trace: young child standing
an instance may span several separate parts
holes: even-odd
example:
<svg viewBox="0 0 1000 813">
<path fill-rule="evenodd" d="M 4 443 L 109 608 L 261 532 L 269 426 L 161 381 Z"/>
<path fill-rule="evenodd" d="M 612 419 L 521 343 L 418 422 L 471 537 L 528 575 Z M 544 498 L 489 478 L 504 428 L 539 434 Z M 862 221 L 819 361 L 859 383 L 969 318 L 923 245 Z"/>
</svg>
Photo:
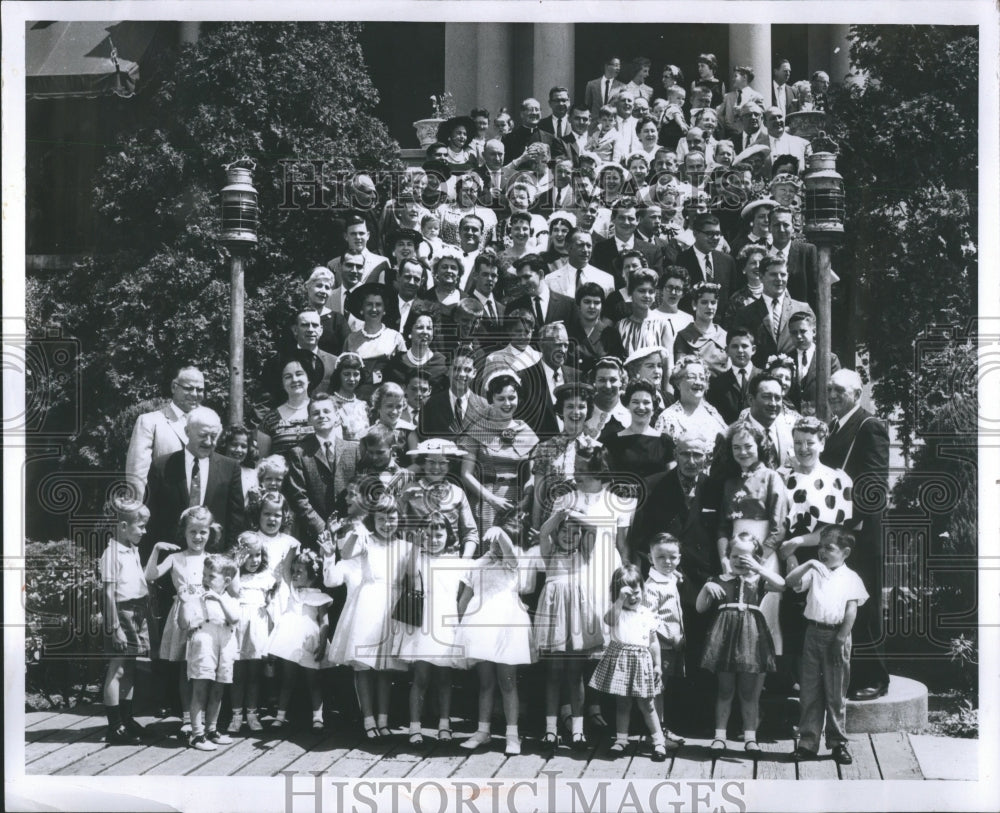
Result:
<svg viewBox="0 0 1000 813">
<path fill-rule="evenodd" d="M 273 619 L 283 613 L 288 600 L 291 577 L 291 564 L 300 547 L 299 541 L 282 530 L 289 515 L 289 508 L 286 498 L 277 491 L 267 491 L 260 497 L 257 516 L 260 538 L 268 568 L 275 579 L 276 587 L 271 606 Z"/>
<path fill-rule="evenodd" d="M 190 710 L 191 706 L 191 684 L 188 678 L 186 665 L 188 629 L 182 629 L 180 622 L 181 608 L 187 602 L 200 603 L 203 593 L 203 568 L 206 556 L 206 546 L 219 543 L 222 528 L 213 522 L 212 513 L 203 506 L 195 506 L 185 510 L 179 518 L 179 532 L 185 544 L 185 549 L 166 543 L 158 543 L 146 565 L 145 574 L 147 582 L 154 582 L 169 572 L 176 592 L 174 600 L 165 623 L 160 645 L 160 659 L 180 664 L 179 684 L 182 712 L 181 735 L 189 735 L 192 730 Z M 157 549 L 170 552 L 161 564 L 158 560 Z"/>
<path fill-rule="evenodd" d="M 310 550 L 302 550 L 295 557 L 291 566 L 291 585 L 289 598 L 284 613 L 277 619 L 267 647 L 269 653 L 283 661 L 278 710 L 272 728 L 280 728 L 285 725 L 288 707 L 299 673 L 304 671 L 311 700 L 312 716 L 312 728 L 320 731 L 323 727 L 323 701 L 319 670 L 328 665 L 325 660 L 327 633 L 325 609 L 333 600 L 319 588 L 323 564 L 316 553 Z"/>
<path fill-rule="evenodd" d="M 776 670 L 774 644 L 759 605 L 768 591 L 779 592 L 784 589 L 784 580 L 761 564 L 762 546 L 760 541 L 747 532 L 741 532 L 729 543 L 727 572 L 705 584 L 696 600 L 696 608 L 701 614 L 716 606 L 717 613 L 706 640 L 701 666 L 717 674 L 718 682 L 715 719 L 716 730 L 711 749 L 720 753 L 727 748 L 726 734 L 733 698 L 738 688 L 744 729 L 744 747 L 747 754 L 756 755 L 761 750 L 756 740 L 759 700 L 766 673 Z"/>
<path fill-rule="evenodd" d="M 373 740 L 389 736 L 388 712 L 392 670 L 404 671 L 405 665 L 392 655 L 391 614 L 399 595 L 405 573 L 410 569 L 411 544 L 398 534 L 399 512 L 395 498 L 383 493 L 371 510 L 366 534 L 350 533 L 340 548 L 339 555 L 332 541 L 325 538 L 320 543 L 324 558 L 323 581 L 328 588 L 347 583 L 348 597 L 327 652 L 328 661 L 333 664 L 351 666 L 355 672 L 355 683 L 366 739 Z"/>
<path fill-rule="evenodd" d="M 649 555 L 650 569 L 643 590 L 643 604 L 652 611 L 657 621 L 656 630 L 660 656 L 661 680 L 663 691 L 654 697 L 654 704 L 668 744 L 674 747 L 681 745 L 684 741 L 670 736 L 665 717 L 664 700 L 671 678 L 684 677 L 684 654 L 685 634 L 678 585 L 682 577 L 678 570 L 681 560 L 680 541 L 668 533 L 661 533 L 652 538 L 649 545 Z"/>
<path fill-rule="evenodd" d="M 629 726 L 633 698 L 638 706 L 652 736 L 653 744 L 652 761 L 664 762 L 667 755 L 664 737 L 653 700 L 662 691 L 661 678 L 660 650 L 656 633 L 658 620 L 649 607 L 642 604 L 643 585 L 640 571 L 635 565 L 625 564 L 615 574 L 611 588 L 614 603 L 604 616 L 611 630 L 611 639 L 590 681 L 590 687 L 616 696 L 616 737 L 611 749 L 611 753 L 624 753 L 628 746 Z"/>
<path fill-rule="evenodd" d="M 211 554 L 205 557 L 203 572 L 203 593 L 201 597 L 203 621 L 190 631 L 186 647 L 187 675 L 192 684 L 190 705 L 192 731 L 189 743 L 191 747 L 205 751 L 215 751 L 218 745 L 232 743 L 232 739 L 216 729 L 221 706 L 224 685 L 232 683 L 236 651 L 235 626 L 239 619 L 239 601 L 226 593 L 239 573 L 233 560 L 219 554 Z"/>
<path fill-rule="evenodd" d="M 800 704 L 800 743 L 793 753 L 798 760 L 808 760 L 816 757 L 825 720 L 826 741 L 836 763 L 844 765 L 854 762 L 847 746 L 846 723 L 846 694 L 850 676 L 851 634 L 858 607 L 870 597 L 860 577 L 845 564 L 855 543 L 853 534 L 840 526 L 830 525 L 821 530 L 817 560 L 808 560 L 788 574 L 785 584 L 800 592 L 807 592 L 805 615 L 807 625 L 802 658 Z"/>
<path fill-rule="evenodd" d="M 244 723 L 243 713 L 246 702 L 246 724 L 251 731 L 263 731 L 258 712 L 258 701 L 262 664 L 271 630 L 271 619 L 267 608 L 277 584 L 273 571 L 268 567 L 267 552 L 260 534 L 249 530 L 239 537 L 235 558 L 240 569 L 240 616 L 236 628 L 237 656 L 231 693 L 232 705 L 232 719 L 227 733 L 239 733 Z"/>
<path fill-rule="evenodd" d="M 597 530 L 577 515 L 572 516 L 568 510 L 559 510 L 550 515 L 539 531 L 540 552 L 545 564 L 546 580 L 540 595 L 534 620 L 534 633 L 539 652 L 545 655 L 548 676 L 546 684 L 546 731 L 541 744 L 551 752 L 558 744 L 557 724 L 561 691 L 565 687 L 570 700 L 571 714 L 571 746 L 578 751 L 587 748 L 583 728 L 584 685 L 581 673 L 587 657 L 604 646 L 603 629 L 595 600 L 591 596 L 584 574 L 596 540 Z"/>
<path fill-rule="evenodd" d="M 463 577 L 458 602 L 458 611 L 461 618 L 455 636 L 455 645 L 464 655 L 467 665 L 475 665 L 479 681 L 478 728 L 461 746 L 471 750 L 489 743 L 495 688 L 499 681 L 506 724 L 506 755 L 520 755 L 521 745 L 518 729 L 519 699 L 517 685 L 517 666 L 535 662 L 536 655 L 528 613 L 518 594 L 534 590 L 534 571 L 529 581 L 523 578 L 518 544 L 510 535 L 521 536 L 515 520 L 504 528 L 492 527 L 482 537 L 488 553 L 475 561 Z"/>
<path fill-rule="evenodd" d="M 150 513 L 147 507 L 140 502 L 122 498 L 112 501 L 112 509 L 116 515 L 115 532 L 100 560 L 101 580 L 104 586 L 104 650 L 110 657 L 104 683 L 104 703 L 108 721 L 106 741 L 110 744 L 138 744 L 146 729 L 133 718 L 132 707 L 135 671 L 135 658 L 148 656 L 150 648 L 149 632 L 150 614 L 148 590 L 137 547 L 145 532 Z M 152 553 L 167 546 L 174 551 L 178 546 L 158 542 Z"/>
</svg>

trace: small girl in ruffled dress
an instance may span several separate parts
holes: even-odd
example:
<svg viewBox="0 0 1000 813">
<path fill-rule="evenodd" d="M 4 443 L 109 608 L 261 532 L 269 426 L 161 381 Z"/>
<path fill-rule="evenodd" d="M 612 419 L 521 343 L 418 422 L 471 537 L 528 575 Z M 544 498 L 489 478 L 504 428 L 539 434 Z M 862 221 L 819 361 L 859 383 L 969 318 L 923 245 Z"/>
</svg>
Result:
<svg viewBox="0 0 1000 813">
<path fill-rule="evenodd" d="M 482 537 L 487 553 L 475 561 L 463 577 L 458 602 L 458 612 L 461 617 L 455 637 L 455 646 L 463 652 L 467 664 L 476 668 L 479 681 L 478 730 L 461 744 L 464 749 L 476 749 L 490 741 L 490 724 L 496 686 L 499 682 L 506 724 L 506 755 L 521 754 L 521 744 L 518 729 L 519 699 L 516 680 L 518 666 L 533 663 L 537 658 L 529 616 L 519 594 L 534 590 L 535 572 L 521 567 L 521 555 L 518 543 L 520 535 L 516 520 L 503 527 L 490 527 Z"/>
<path fill-rule="evenodd" d="M 320 670 L 328 666 L 325 660 L 327 637 L 325 609 L 333 600 L 320 589 L 322 564 L 316 553 L 310 550 L 302 550 L 292 560 L 290 596 L 284 612 L 277 618 L 267 646 L 269 654 L 282 660 L 283 669 L 277 715 L 272 727 L 281 728 L 287 724 L 286 715 L 292 692 L 300 673 L 305 673 L 312 707 L 312 728 L 320 731 L 323 727 L 323 703 Z"/>
<path fill-rule="evenodd" d="M 217 547 L 221 539 L 221 527 L 214 522 L 211 512 L 203 506 L 193 506 L 182 512 L 179 521 L 179 533 L 185 544 L 185 548 L 167 543 L 158 543 L 144 568 L 147 582 L 154 582 L 169 572 L 176 592 L 173 603 L 166 620 L 160 644 L 160 656 L 163 660 L 180 664 L 179 685 L 182 713 L 181 735 L 191 735 L 191 719 L 190 712 L 192 687 L 187 675 L 186 653 L 189 630 L 181 626 L 181 607 L 187 602 L 199 603 L 205 591 L 203 584 L 203 570 L 207 546 Z M 161 563 L 157 556 L 160 549 L 171 552 Z"/>
<path fill-rule="evenodd" d="M 712 751 L 723 752 L 727 749 L 726 734 L 733 699 L 738 688 L 744 728 L 744 749 L 754 757 L 761 751 L 756 739 L 759 701 L 766 673 L 776 671 L 775 647 L 761 608 L 762 600 L 769 592 L 781 592 L 784 588 L 783 578 L 761 563 L 763 548 L 759 540 L 747 532 L 741 532 L 731 540 L 727 553 L 727 565 L 723 574 L 706 583 L 696 599 L 696 609 L 701 614 L 716 606 L 717 613 L 706 639 L 701 666 L 717 674 L 718 686 L 715 713 L 716 730 L 711 746 Z"/>
<path fill-rule="evenodd" d="M 237 655 L 231 692 L 232 706 L 232 719 L 228 729 L 229 734 L 239 733 L 244 723 L 253 732 L 264 730 L 259 718 L 258 703 L 262 665 L 272 627 L 272 620 L 268 606 L 277 586 L 275 575 L 268 565 L 267 551 L 259 532 L 248 531 L 240 535 L 234 557 L 240 568 L 240 617 L 236 627 Z M 244 722 L 244 701 L 246 705 L 246 716 Z"/>
<path fill-rule="evenodd" d="M 324 537 L 319 541 L 323 557 L 323 581 L 328 588 L 347 583 L 347 600 L 328 648 L 327 659 L 330 664 L 351 666 L 355 672 L 355 685 L 363 718 L 364 734 L 369 741 L 391 736 L 388 724 L 388 710 L 393 670 L 404 671 L 406 665 L 392 655 L 391 613 L 399 596 L 403 580 L 411 565 L 411 544 L 399 535 L 399 512 L 395 498 L 384 493 L 375 503 L 369 515 L 369 527 L 354 527 L 337 549 L 332 539 Z"/>
<path fill-rule="evenodd" d="M 656 633 L 658 622 L 656 615 L 642 603 L 643 584 L 640 570 L 635 565 L 625 564 L 615 573 L 611 588 L 614 603 L 604 616 L 611 630 L 611 639 L 590 681 L 591 688 L 616 696 L 616 738 L 610 749 L 612 753 L 621 754 L 627 751 L 629 724 L 634 699 L 652 736 L 653 748 L 651 759 L 656 762 L 665 761 L 667 755 L 664 736 L 654 702 L 662 688 L 661 680 L 660 649 Z"/>
<path fill-rule="evenodd" d="M 546 730 L 542 742 L 547 751 L 553 751 L 559 743 L 557 724 L 561 692 L 565 685 L 570 700 L 571 716 L 571 746 L 582 751 L 587 745 L 583 730 L 584 685 L 582 671 L 588 657 L 604 646 L 602 620 L 585 575 L 597 536 L 597 530 L 578 515 L 573 515 L 567 510 L 557 510 L 544 522 L 539 532 L 540 553 L 545 565 L 546 580 L 538 601 L 534 622 L 535 642 L 547 665 L 546 700 Z"/>
</svg>

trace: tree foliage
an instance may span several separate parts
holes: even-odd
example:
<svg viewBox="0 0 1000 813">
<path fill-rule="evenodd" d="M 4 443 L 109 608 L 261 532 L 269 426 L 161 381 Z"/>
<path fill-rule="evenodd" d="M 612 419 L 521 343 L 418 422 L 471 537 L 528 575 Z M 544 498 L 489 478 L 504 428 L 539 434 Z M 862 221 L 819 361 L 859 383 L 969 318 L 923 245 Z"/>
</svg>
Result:
<svg viewBox="0 0 1000 813">
<path fill-rule="evenodd" d="M 869 358 L 874 398 L 882 414 L 899 416 L 898 434 L 907 450 L 921 423 L 914 394 L 922 375 L 917 347 L 938 325 L 966 325 L 977 313 L 977 241 L 978 41 L 975 28 L 947 26 L 858 26 L 852 26 L 851 63 L 868 77 L 864 85 L 847 85 L 833 95 L 831 125 L 842 150 L 838 168 L 844 176 L 847 199 L 846 240 L 836 266 L 848 269 L 866 322 L 859 326 Z"/>
<path fill-rule="evenodd" d="M 368 76 L 358 38 L 358 23 L 224 23 L 204 25 L 198 42 L 165 55 L 153 87 L 147 87 L 141 126 L 122 133 L 98 172 L 92 201 L 100 216 L 99 251 L 66 274 L 33 281 L 33 325 L 55 325 L 81 342 L 81 375 L 84 382 L 83 430 L 68 449 L 74 464 L 114 469 L 125 460 L 119 416 L 128 406 L 164 393 L 170 372 L 180 363 L 195 363 L 206 373 L 206 401 L 225 413 L 228 384 L 229 284 L 227 250 L 219 241 L 218 194 L 225 181 L 223 165 L 246 156 L 257 162 L 253 180 L 260 194 L 259 244 L 246 262 L 246 379 L 249 399 L 256 397 L 256 378 L 292 308 L 302 304 L 302 281 L 311 267 L 333 257 L 332 212 L 279 209 L 285 194 L 282 160 L 327 162 L 323 182 L 328 202 L 335 199 L 337 171 L 398 169 L 398 147 L 372 112 L 379 97 Z"/>
</svg>

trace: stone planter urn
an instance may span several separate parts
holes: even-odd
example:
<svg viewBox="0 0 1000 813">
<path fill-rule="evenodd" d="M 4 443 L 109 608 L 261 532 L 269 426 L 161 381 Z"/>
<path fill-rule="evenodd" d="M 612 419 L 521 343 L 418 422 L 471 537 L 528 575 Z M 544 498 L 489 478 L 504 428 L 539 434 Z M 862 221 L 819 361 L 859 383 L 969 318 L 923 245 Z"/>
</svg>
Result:
<svg viewBox="0 0 1000 813">
<path fill-rule="evenodd" d="M 810 140 L 818 135 L 820 131 L 826 129 L 826 112 L 809 109 L 808 111 L 800 111 L 788 114 L 785 118 L 786 127 L 790 134 Z"/>
<path fill-rule="evenodd" d="M 438 128 L 445 119 L 439 118 L 427 118 L 412 122 L 416 131 L 419 143 L 421 148 L 425 148 L 435 141 Z"/>
</svg>

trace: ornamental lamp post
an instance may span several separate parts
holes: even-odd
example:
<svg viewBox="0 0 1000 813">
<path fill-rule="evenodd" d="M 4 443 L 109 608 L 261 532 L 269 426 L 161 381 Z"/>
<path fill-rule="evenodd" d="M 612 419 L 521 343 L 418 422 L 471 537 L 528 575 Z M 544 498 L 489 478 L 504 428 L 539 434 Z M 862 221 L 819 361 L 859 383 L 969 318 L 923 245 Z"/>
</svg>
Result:
<svg viewBox="0 0 1000 813">
<path fill-rule="evenodd" d="M 843 178 L 836 170 L 837 144 L 822 131 L 811 143 L 812 151 L 804 177 L 805 195 L 805 220 L 804 229 L 810 241 L 817 246 L 819 263 L 817 331 L 817 394 L 816 405 L 818 417 L 827 421 L 829 409 L 827 399 L 830 375 L 832 283 L 831 256 L 833 247 L 841 241 L 844 235 L 845 199 Z"/>
<path fill-rule="evenodd" d="M 244 158 L 225 166 L 228 184 L 221 190 L 221 241 L 229 248 L 231 291 L 229 425 L 243 424 L 244 384 L 244 259 L 251 248 L 257 244 L 258 216 L 258 194 L 252 183 L 252 174 L 256 164 L 250 159 Z"/>
</svg>

